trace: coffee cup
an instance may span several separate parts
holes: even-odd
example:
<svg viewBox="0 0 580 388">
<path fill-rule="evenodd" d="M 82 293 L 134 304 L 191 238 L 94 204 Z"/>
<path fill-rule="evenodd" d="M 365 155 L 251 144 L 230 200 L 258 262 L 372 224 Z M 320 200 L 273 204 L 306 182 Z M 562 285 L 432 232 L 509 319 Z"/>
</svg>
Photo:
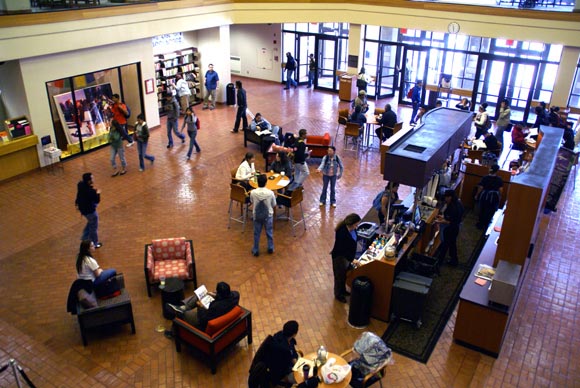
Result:
<svg viewBox="0 0 580 388">
<path fill-rule="evenodd" d="M 285 171 L 282 171 L 280 172 L 281 176 L 285 176 Z"/>
<path fill-rule="evenodd" d="M 304 381 L 308 380 L 309 377 L 310 367 L 308 364 L 305 364 L 303 367 L 303 369 Z"/>
</svg>

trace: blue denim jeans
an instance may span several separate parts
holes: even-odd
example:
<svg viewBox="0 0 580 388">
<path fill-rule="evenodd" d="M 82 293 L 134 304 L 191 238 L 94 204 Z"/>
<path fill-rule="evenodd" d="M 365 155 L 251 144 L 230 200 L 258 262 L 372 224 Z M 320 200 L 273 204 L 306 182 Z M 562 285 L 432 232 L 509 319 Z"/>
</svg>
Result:
<svg viewBox="0 0 580 388">
<path fill-rule="evenodd" d="M 146 153 L 148 143 L 139 141 L 137 143 L 138 154 L 139 156 L 139 164 L 141 169 L 145 169 L 144 163 L 144 159 L 150 160 L 152 163 L 155 159 L 155 157 Z"/>
<path fill-rule="evenodd" d="M 169 146 L 173 146 L 173 142 L 172 131 L 179 138 L 184 142 L 185 140 L 185 136 L 179 132 L 178 127 L 178 118 L 172 119 L 167 118 L 167 130 L 168 144 Z"/>
<path fill-rule="evenodd" d="M 196 152 L 200 152 L 200 148 L 197 142 L 196 143 L 197 130 L 193 131 L 188 131 L 188 135 L 190 139 L 189 149 L 188 150 L 187 157 L 190 158 L 192 153 L 193 148 L 195 145 L 196 151 Z"/>
<path fill-rule="evenodd" d="M 298 185 L 303 185 L 303 183 L 306 179 L 310 173 L 307 164 L 305 163 L 299 164 L 301 163 L 296 163 L 295 165 L 294 178 L 294 182 Z"/>
<path fill-rule="evenodd" d="M 293 75 L 295 70 L 286 70 L 286 88 L 288 88 L 292 85 L 293 86 L 297 86 L 297 82 L 293 79 Z"/>
<path fill-rule="evenodd" d="M 112 146 L 110 148 L 111 152 L 110 156 L 110 160 L 113 168 L 116 169 L 117 167 L 116 160 L 116 156 L 119 155 L 119 160 L 120 158 L 122 168 L 125 169 L 126 165 L 127 165 L 124 153 L 124 148 L 122 144 L 117 148 L 116 148 Z"/>
<path fill-rule="evenodd" d="M 99 219 L 97 211 L 90 214 L 82 215 L 87 219 L 87 223 L 82 233 L 81 240 L 89 240 L 96 244 L 99 242 L 98 235 L 98 223 Z"/>
<path fill-rule="evenodd" d="M 316 71 L 309 71 L 308 76 L 308 86 L 309 88 L 313 86 L 315 77 Z"/>
<path fill-rule="evenodd" d="M 252 250 L 253 254 L 259 253 L 259 246 L 261 231 L 265 226 L 266 233 L 268 250 L 274 250 L 273 231 L 273 217 L 271 216 L 264 222 L 254 220 L 253 224 L 254 228 L 254 244 Z"/>
<path fill-rule="evenodd" d="M 116 275 L 116 270 L 114 269 L 106 269 L 101 272 L 101 275 L 94 280 L 93 285 L 96 286 L 104 282 L 110 278 Z"/>
<path fill-rule="evenodd" d="M 335 194 L 335 188 L 337 177 L 336 175 L 331 176 L 325 175 L 323 175 L 323 187 L 322 192 L 320 198 L 320 202 L 325 204 L 326 203 L 327 193 L 327 189 L 330 182 L 330 201 L 331 205 L 336 203 Z"/>
<path fill-rule="evenodd" d="M 420 102 L 414 102 L 412 103 L 413 111 L 412 109 L 412 114 L 410 122 L 415 122 L 417 113 L 419 109 L 420 105 Z"/>
</svg>

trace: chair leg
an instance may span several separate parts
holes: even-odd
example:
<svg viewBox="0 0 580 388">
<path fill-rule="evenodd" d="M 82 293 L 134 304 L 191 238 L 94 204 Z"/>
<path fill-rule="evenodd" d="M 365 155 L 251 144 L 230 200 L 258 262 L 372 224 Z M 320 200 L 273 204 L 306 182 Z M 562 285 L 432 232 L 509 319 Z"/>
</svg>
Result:
<svg viewBox="0 0 580 388">
<path fill-rule="evenodd" d="M 302 217 L 302 221 L 304 226 L 304 231 L 306 231 L 306 221 L 304 215 L 302 204 L 301 202 L 300 204 L 300 208 Z"/>
<path fill-rule="evenodd" d="M 295 222 L 292 207 L 289 207 L 289 220 L 291 224 L 293 236 L 296 237 L 295 226 Z"/>
<path fill-rule="evenodd" d="M 244 204 L 242 204 L 241 207 L 242 213 L 243 211 L 242 218 L 242 222 L 243 226 L 242 229 L 242 233 L 246 232 L 245 231 L 246 221 L 248 209 L 248 206 Z"/>
<path fill-rule="evenodd" d="M 231 226 L 232 210 L 233 200 L 230 200 L 229 208 L 228 213 L 228 230 Z"/>
</svg>

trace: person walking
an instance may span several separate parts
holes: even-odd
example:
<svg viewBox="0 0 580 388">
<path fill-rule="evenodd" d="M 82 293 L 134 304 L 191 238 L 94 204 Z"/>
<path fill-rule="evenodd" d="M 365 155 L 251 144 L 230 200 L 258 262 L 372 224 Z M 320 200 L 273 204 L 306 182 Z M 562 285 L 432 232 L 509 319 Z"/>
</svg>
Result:
<svg viewBox="0 0 580 388">
<path fill-rule="evenodd" d="M 297 88 L 298 83 L 294 80 L 294 73 L 296 69 L 297 64 L 295 59 L 292 56 L 290 52 L 286 52 L 286 62 L 285 66 L 286 74 L 286 87 L 283 89 L 288 90 L 292 84 L 293 88 Z"/>
<path fill-rule="evenodd" d="M 464 209 L 454 190 L 450 189 L 445 191 L 444 196 L 445 205 L 442 214 L 438 215 L 435 222 L 440 225 L 440 229 L 442 236 L 442 242 L 439 254 L 440 261 L 444 260 L 448 250 L 451 258 L 446 262 L 452 266 L 457 266 L 459 262 L 458 260 L 457 247 L 457 239 L 459 232 L 461 222 L 463 217 Z"/>
<path fill-rule="evenodd" d="M 128 135 L 127 128 L 127 119 L 129 116 L 129 111 L 126 105 L 122 102 L 121 102 L 119 94 L 112 94 L 112 104 L 110 104 L 111 111 L 112 115 L 112 119 L 117 121 L 121 127 L 121 134 L 122 138 L 128 141 L 127 147 L 133 146 L 134 140 Z"/>
<path fill-rule="evenodd" d="M 320 206 L 325 206 L 326 202 L 328 185 L 330 184 L 330 205 L 334 208 L 336 207 L 335 188 L 337 179 L 341 179 L 344 169 L 343 164 L 340 158 L 336 153 L 336 148 L 333 146 L 329 146 L 327 153 L 323 158 L 320 165 L 316 171 L 323 173 L 323 187 L 320 199 Z"/>
<path fill-rule="evenodd" d="M 413 111 L 412 109 L 412 114 L 410 122 L 411 126 L 416 124 L 416 116 L 419 110 L 421 103 L 422 86 L 423 84 L 421 80 L 418 80 L 412 90 L 412 98 L 411 96 Z"/>
<path fill-rule="evenodd" d="M 237 90 L 237 94 L 236 99 L 238 108 L 237 109 L 236 118 L 232 132 L 233 133 L 238 133 L 241 119 L 243 122 L 243 131 L 248 127 L 247 114 L 246 116 L 247 106 L 246 91 L 243 89 L 241 80 L 235 81 L 235 86 Z"/>
<path fill-rule="evenodd" d="M 155 157 L 147 154 L 147 149 L 148 141 L 150 134 L 147 123 L 145 121 L 144 113 L 140 113 L 137 117 L 137 121 L 135 125 L 135 134 L 137 142 L 137 146 L 139 159 L 139 171 L 143 172 L 145 168 L 144 159 L 150 160 L 151 164 L 155 161 Z"/>
<path fill-rule="evenodd" d="M 189 107 L 191 92 L 187 81 L 184 79 L 182 74 L 177 74 L 176 79 L 177 81 L 175 87 L 177 92 L 179 96 L 180 106 L 181 112 L 185 112 L 186 108 Z"/>
<path fill-rule="evenodd" d="M 112 177 L 115 177 L 119 175 L 125 175 L 127 172 L 126 167 L 127 165 L 124 153 L 124 150 L 122 142 L 122 127 L 117 121 L 113 119 L 111 123 L 110 131 L 108 136 L 108 140 L 110 144 L 110 158 L 111 164 L 113 168 L 113 172 Z M 120 160 L 122 168 L 120 172 L 117 168 L 116 159 L 117 154 Z"/>
<path fill-rule="evenodd" d="M 503 135 L 510 125 L 511 113 L 509 101 L 508 99 L 501 100 L 499 116 L 496 122 L 496 131 L 495 136 L 500 142 L 504 143 Z"/>
<path fill-rule="evenodd" d="M 198 154 L 201 150 L 196 140 L 197 132 L 200 128 L 200 123 L 199 119 L 195 114 L 193 108 L 189 107 L 185 110 L 185 115 L 181 131 L 182 133 L 184 129 L 187 125 L 187 131 L 190 141 L 189 148 L 187 154 L 187 160 L 190 160 L 194 145 Z"/>
<path fill-rule="evenodd" d="M 351 213 L 344 218 L 335 228 L 335 242 L 331 254 L 333 266 L 334 284 L 334 293 L 335 299 L 342 303 L 346 303 L 346 296 L 350 295 L 346 290 L 345 286 L 347 269 L 351 263 L 358 264 L 355 258 L 357 242 L 356 229 L 360 223 L 361 217 L 355 213 Z"/>
<path fill-rule="evenodd" d="M 205 94 L 203 109 L 208 109 L 212 110 L 215 109 L 216 96 L 217 86 L 218 88 L 219 77 L 218 72 L 214 71 L 214 67 L 213 63 L 208 65 L 208 70 L 205 75 L 205 80 L 204 84 L 206 89 L 206 96 Z M 210 103 L 210 97 L 211 99 L 211 106 Z"/>
<path fill-rule="evenodd" d="M 167 114 L 167 132 L 168 142 L 167 147 L 168 149 L 173 147 L 173 138 L 172 133 L 173 133 L 185 143 L 185 136 L 179 132 L 178 127 L 178 121 L 180 114 L 180 108 L 179 104 L 174 96 L 170 93 L 166 93 L 165 98 L 165 102 L 164 109 Z"/>
<path fill-rule="evenodd" d="M 310 173 L 306 161 L 308 154 L 306 144 L 305 142 L 307 134 L 307 129 L 299 129 L 299 138 L 294 149 L 294 180 L 287 190 L 292 190 L 297 187 L 302 186 L 304 182 Z"/>
<path fill-rule="evenodd" d="M 81 240 L 89 240 L 93 243 L 95 248 L 100 248 L 103 244 L 99 241 L 98 234 L 98 223 L 99 219 L 97 211 L 97 207 L 100 202 L 100 190 L 95 188 L 94 185 L 93 176 L 91 172 L 87 172 L 82 175 L 82 180 L 77 183 L 77 194 L 76 196 L 75 205 L 83 217 L 87 218 L 87 223 L 82 233 Z"/>
<path fill-rule="evenodd" d="M 317 67 L 316 61 L 312 52 L 309 56 L 309 68 L 308 79 L 308 83 L 307 87 L 310 88 L 314 86 L 314 82 L 316 77 Z"/>
<path fill-rule="evenodd" d="M 257 257 L 259 254 L 259 246 L 261 231 L 265 228 L 267 239 L 268 253 L 271 254 L 274 252 L 273 229 L 273 218 L 274 208 L 276 205 L 275 193 L 266 187 L 267 179 L 266 175 L 262 174 L 257 177 L 258 188 L 251 191 L 250 194 L 250 201 L 253 207 L 254 242 L 252 250 L 252 254 Z"/>
</svg>

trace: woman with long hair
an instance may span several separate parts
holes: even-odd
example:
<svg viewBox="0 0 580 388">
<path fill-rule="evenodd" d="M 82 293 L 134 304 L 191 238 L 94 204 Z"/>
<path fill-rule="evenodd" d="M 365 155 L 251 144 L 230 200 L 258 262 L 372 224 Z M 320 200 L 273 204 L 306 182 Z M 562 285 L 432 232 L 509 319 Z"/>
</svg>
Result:
<svg viewBox="0 0 580 388">
<path fill-rule="evenodd" d="M 113 174 L 110 176 L 114 177 L 118 175 L 123 175 L 127 172 L 126 168 L 127 164 L 125 157 L 123 145 L 122 143 L 123 139 L 122 135 L 123 129 L 118 121 L 112 119 L 110 129 L 108 140 L 110 144 L 110 159 L 113 169 Z M 121 171 L 117 170 L 116 157 L 118 155 L 121 162 Z"/>
<path fill-rule="evenodd" d="M 236 172 L 235 179 L 239 181 L 247 190 L 251 190 L 251 186 L 249 184 L 249 180 L 256 174 L 255 165 L 254 166 L 255 160 L 255 156 L 251 151 L 245 154 L 244 158 L 241 163 Z"/>
<path fill-rule="evenodd" d="M 78 279 L 91 280 L 95 286 L 99 285 L 108 279 L 116 275 L 116 269 L 111 269 L 103 270 L 92 256 L 92 251 L 96 248 L 91 240 L 83 240 L 80 245 L 79 252 L 77 256 L 76 265 L 77 275 Z"/>
<path fill-rule="evenodd" d="M 284 173 L 290 180 L 292 177 L 292 165 L 290 161 L 286 152 L 277 152 L 275 161 L 271 164 L 270 170 L 276 173 L 280 173 L 284 172 Z"/>
<path fill-rule="evenodd" d="M 356 230 L 362 218 L 356 213 L 351 213 L 344 218 L 335 228 L 335 242 L 331 253 L 333 265 L 334 283 L 334 293 L 335 299 L 342 303 L 346 303 L 346 296 L 350 295 L 346 290 L 345 284 L 346 280 L 346 274 L 348 266 L 352 263 L 358 263 L 355 259 L 357 242 Z"/>
</svg>

